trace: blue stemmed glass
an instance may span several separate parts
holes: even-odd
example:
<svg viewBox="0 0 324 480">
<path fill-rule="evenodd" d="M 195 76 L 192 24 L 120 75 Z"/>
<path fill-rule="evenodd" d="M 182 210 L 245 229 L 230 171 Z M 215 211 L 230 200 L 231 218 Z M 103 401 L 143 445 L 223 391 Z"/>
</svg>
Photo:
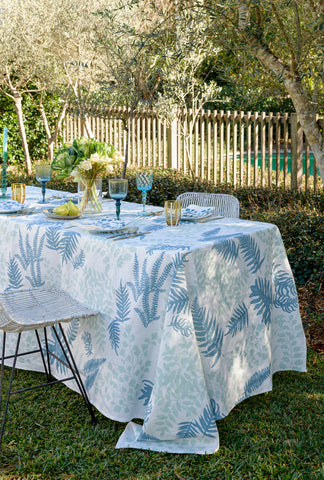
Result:
<svg viewBox="0 0 324 480">
<path fill-rule="evenodd" d="M 153 173 L 147 172 L 141 172 L 143 173 L 138 173 L 136 176 L 136 181 L 137 189 L 141 191 L 142 191 L 142 195 L 143 211 L 139 214 L 144 215 L 145 215 L 146 213 L 145 209 L 146 203 L 147 191 L 151 190 L 152 186 L 153 178 Z"/>
<path fill-rule="evenodd" d="M 41 185 L 42 189 L 43 200 L 38 203 L 46 203 L 45 200 L 46 184 L 50 181 L 51 177 L 51 165 L 38 165 L 35 167 L 36 179 Z"/>
<path fill-rule="evenodd" d="M 110 179 L 109 182 L 109 193 L 110 197 L 116 201 L 116 216 L 118 221 L 120 217 L 120 208 L 121 200 L 122 200 L 127 196 L 128 184 L 128 180 L 126 179 Z"/>
</svg>

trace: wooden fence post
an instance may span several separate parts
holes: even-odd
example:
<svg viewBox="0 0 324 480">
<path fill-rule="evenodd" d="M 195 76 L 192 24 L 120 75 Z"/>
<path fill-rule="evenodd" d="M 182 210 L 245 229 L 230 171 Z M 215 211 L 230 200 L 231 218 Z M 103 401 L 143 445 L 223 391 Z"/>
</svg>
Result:
<svg viewBox="0 0 324 480">
<path fill-rule="evenodd" d="M 296 112 L 291 115 L 291 188 L 301 190 L 302 188 L 303 166 L 303 133 Z"/>
<path fill-rule="evenodd" d="M 177 119 L 174 119 L 169 127 L 168 126 L 167 133 L 167 146 L 168 164 L 168 168 L 178 169 L 177 168 L 178 164 L 177 159 L 177 155 L 178 147 L 177 149 L 178 137 L 177 139 L 178 133 L 178 123 Z"/>
</svg>

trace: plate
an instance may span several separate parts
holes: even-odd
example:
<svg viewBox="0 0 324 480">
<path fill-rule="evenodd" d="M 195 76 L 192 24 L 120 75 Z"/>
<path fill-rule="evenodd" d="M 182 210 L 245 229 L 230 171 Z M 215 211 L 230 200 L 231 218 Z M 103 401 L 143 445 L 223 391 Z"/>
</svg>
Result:
<svg viewBox="0 0 324 480">
<path fill-rule="evenodd" d="M 99 234 L 103 234 L 118 233 L 129 228 L 131 222 L 112 219 L 107 218 L 103 218 L 95 221 L 95 223 L 89 224 L 83 223 L 79 225 L 79 227 L 88 231 L 91 233 Z"/>
<path fill-rule="evenodd" d="M 26 208 L 26 204 L 20 203 L 13 200 L 6 200 L 8 201 L 0 202 L 0 214 L 11 214 L 17 213 L 25 208 Z"/>
<path fill-rule="evenodd" d="M 210 215 L 206 215 L 198 217 L 193 217 L 181 216 L 181 220 L 186 221 L 200 221 L 205 219 L 209 219 L 211 217 L 211 213 Z M 213 217 L 213 219 L 215 219 L 218 217 Z"/>
<path fill-rule="evenodd" d="M 47 217 L 52 219 L 67 220 L 73 220 L 82 217 L 82 214 L 80 213 L 77 215 L 76 216 L 64 215 L 55 214 L 53 213 L 53 209 L 44 209 L 46 210 L 42 210 L 42 211 Z"/>
</svg>

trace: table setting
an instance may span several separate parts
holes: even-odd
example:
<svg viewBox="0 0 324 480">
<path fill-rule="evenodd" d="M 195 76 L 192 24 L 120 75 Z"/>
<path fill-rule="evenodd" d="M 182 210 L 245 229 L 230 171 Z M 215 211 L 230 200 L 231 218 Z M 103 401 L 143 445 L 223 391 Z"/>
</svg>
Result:
<svg viewBox="0 0 324 480">
<path fill-rule="evenodd" d="M 115 448 L 136 448 L 177 453 L 209 454 L 218 451 L 220 443 L 216 422 L 226 417 L 236 405 L 254 395 L 271 391 L 274 372 L 285 370 L 306 371 L 306 347 L 294 281 L 280 233 L 276 225 L 217 216 L 213 210 L 190 205 L 182 211 L 174 203 L 167 208 L 126 202 L 127 196 L 120 200 L 120 210 L 117 216 L 116 199 L 102 203 L 102 210 L 96 214 L 84 214 L 69 220 L 48 217 L 42 210 L 35 210 L 32 215 L 0 214 L 1 268 L 0 287 L 2 291 L 39 286 L 52 286 L 65 290 L 81 302 L 100 312 L 100 317 L 90 322 L 75 319 L 67 328 L 66 334 L 79 366 L 91 403 L 104 415 L 115 421 L 128 422 Z M 40 208 L 37 202 L 42 196 L 40 187 L 27 187 L 23 208 Z M 58 201 L 57 205 L 69 200 L 69 193 L 46 189 L 46 200 Z M 35 360 L 21 357 L 18 367 L 42 372 L 42 365 Z M 57 379 L 63 374 L 62 367 L 53 359 L 52 370 Z M 33 341 L 27 334 L 24 341 Z"/>
</svg>

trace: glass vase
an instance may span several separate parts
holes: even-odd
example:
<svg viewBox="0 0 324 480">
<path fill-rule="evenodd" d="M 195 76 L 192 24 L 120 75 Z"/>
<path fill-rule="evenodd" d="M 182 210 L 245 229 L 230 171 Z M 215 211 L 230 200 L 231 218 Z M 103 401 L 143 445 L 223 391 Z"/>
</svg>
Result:
<svg viewBox="0 0 324 480">
<path fill-rule="evenodd" d="M 78 182 L 78 204 L 80 212 L 85 213 L 98 213 L 102 211 L 102 178 L 97 178 L 95 179 L 83 179 Z"/>
</svg>

